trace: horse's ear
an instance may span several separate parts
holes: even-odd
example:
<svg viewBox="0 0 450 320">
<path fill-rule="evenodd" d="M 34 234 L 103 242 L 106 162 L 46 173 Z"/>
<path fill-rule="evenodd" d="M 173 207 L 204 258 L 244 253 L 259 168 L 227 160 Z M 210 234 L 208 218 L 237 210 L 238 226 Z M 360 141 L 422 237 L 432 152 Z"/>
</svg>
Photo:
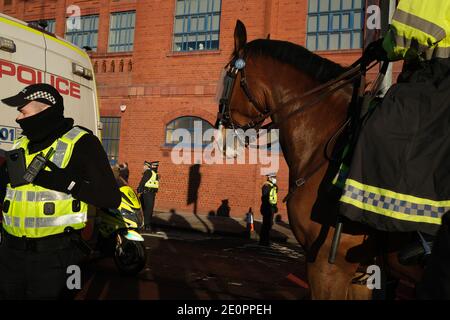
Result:
<svg viewBox="0 0 450 320">
<path fill-rule="evenodd" d="M 267 36 L 267 40 L 270 40 L 270 32 Z"/>
<path fill-rule="evenodd" d="M 234 34 L 234 41 L 235 47 L 234 49 L 234 53 L 236 56 L 245 45 L 247 41 L 247 35 L 245 25 L 239 20 L 237 20 L 235 29 Z"/>
</svg>

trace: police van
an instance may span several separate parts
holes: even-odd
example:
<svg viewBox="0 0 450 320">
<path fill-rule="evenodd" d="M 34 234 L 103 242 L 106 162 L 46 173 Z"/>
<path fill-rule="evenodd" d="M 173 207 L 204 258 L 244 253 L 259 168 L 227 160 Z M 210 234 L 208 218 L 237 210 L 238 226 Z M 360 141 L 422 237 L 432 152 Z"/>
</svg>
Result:
<svg viewBox="0 0 450 320">
<path fill-rule="evenodd" d="M 92 65 L 89 57 L 85 51 L 65 40 L 40 28 L 0 13 L 0 99 L 14 95 L 28 85 L 36 83 L 47 83 L 56 87 L 63 97 L 65 106 L 64 115 L 74 119 L 75 124 L 88 128 L 99 137 L 101 125 L 99 115 L 96 87 Z M 0 101 L 0 149 L 10 150 L 13 142 L 21 133 L 20 127 L 15 121 L 18 115 L 17 109 L 5 106 Z"/>
<path fill-rule="evenodd" d="M 101 127 L 95 80 L 92 65 L 89 57 L 85 51 L 65 40 L 38 27 L 29 25 L 24 22 L 0 13 L 0 99 L 14 95 L 28 85 L 36 83 L 47 83 L 53 85 L 62 94 L 64 101 L 64 115 L 74 119 L 75 124 L 90 129 L 101 141 L 100 132 Z M 11 149 L 14 141 L 22 132 L 15 120 L 18 115 L 17 109 L 6 106 L 0 102 L 0 165 L 5 161 L 4 152 Z M 89 239 L 92 235 L 94 209 L 90 208 L 88 215 L 88 223 L 82 234 L 85 239 Z"/>
</svg>

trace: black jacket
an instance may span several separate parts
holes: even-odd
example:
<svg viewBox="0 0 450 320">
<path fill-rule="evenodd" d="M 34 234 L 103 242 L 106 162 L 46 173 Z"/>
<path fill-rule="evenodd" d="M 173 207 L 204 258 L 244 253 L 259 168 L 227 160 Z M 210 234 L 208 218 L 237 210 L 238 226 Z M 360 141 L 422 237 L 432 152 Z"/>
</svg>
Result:
<svg viewBox="0 0 450 320">
<path fill-rule="evenodd" d="M 91 133 L 81 137 L 75 145 L 70 161 L 65 169 L 76 179 L 76 187 L 71 191 L 74 198 L 92 205 L 103 208 L 116 208 L 120 205 L 121 199 L 121 194 L 119 190 L 107 158 L 107 156 L 98 138 Z M 6 192 L 6 186 L 9 181 L 5 163 L 0 168 L 0 203 L 2 203 Z M 52 144 L 56 137 L 53 136 L 46 141 L 37 146 L 33 146 L 32 152 L 36 152 L 44 149 Z M 58 135 L 61 136 L 72 128 L 68 128 Z"/>
</svg>

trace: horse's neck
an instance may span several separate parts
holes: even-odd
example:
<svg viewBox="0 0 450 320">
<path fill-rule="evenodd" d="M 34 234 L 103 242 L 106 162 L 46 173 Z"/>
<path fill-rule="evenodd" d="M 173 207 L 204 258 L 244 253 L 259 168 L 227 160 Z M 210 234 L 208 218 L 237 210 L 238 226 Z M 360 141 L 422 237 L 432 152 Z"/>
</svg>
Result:
<svg viewBox="0 0 450 320">
<path fill-rule="evenodd" d="M 347 87 L 309 107 L 302 112 L 295 112 L 302 106 L 301 97 L 305 89 L 301 90 L 297 93 L 300 103 L 289 106 L 285 111 L 277 113 L 274 121 L 280 123 L 279 131 L 281 148 L 289 169 L 291 179 L 302 177 L 318 165 L 319 162 L 323 162 L 324 156 L 324 148 L 328 141 L 338 129 L 341 124 L 345 121 L 347 108 L 351 98 L 351 88 Z M 280 90 L 285 92 L 289 90 L 285 88 Z M 295 96 L 290 98 L 295 100 Z M 280 101 L 278 105 L 283 104 Z"/>
</svg>

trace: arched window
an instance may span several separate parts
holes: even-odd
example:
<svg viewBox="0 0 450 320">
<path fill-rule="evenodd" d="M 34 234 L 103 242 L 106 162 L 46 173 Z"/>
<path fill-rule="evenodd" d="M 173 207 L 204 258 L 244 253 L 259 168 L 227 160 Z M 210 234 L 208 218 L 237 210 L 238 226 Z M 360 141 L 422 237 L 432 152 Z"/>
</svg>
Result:
<svg viewBox="0 0 450 320">
<path fill-rule="evenodd" d="M 205 120 L 198 117 L 188 116 L 183 116 L 173 120 L 167 124 L 166 129 L 165 144 L 171 146 L 177 145 L 181 143 L 185 147 L 191 146 L 192 147 L 205 147 L 213 141 L 213 138 L 206 140 L 204 134 L 208 129 L 213 129 L 213 127 L 210 123 Z M 184 137 L 186 137 L 187 141 L 185 141 Z M 186 130 L 179 130 L 184 129 Z"/>
</svg>

